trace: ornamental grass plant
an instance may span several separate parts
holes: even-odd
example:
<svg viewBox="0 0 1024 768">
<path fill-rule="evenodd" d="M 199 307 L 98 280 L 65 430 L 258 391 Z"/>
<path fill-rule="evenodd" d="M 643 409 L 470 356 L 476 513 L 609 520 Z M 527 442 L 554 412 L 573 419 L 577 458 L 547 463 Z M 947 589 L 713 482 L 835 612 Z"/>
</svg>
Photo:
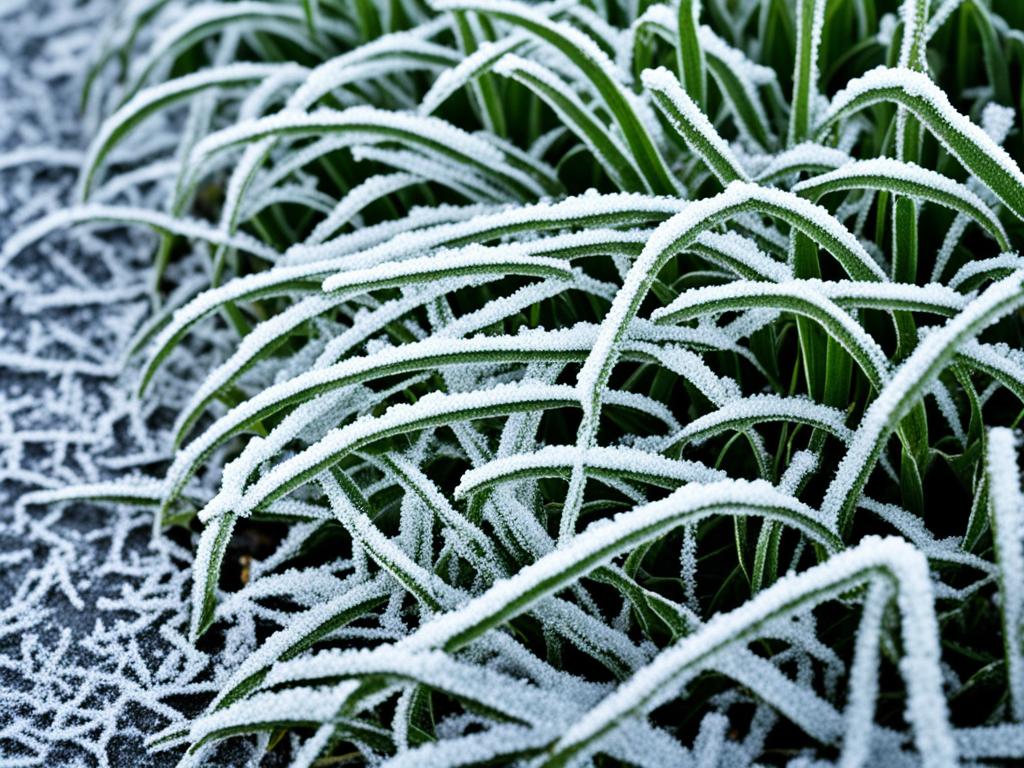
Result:
<svg viewBox="0 0 1024 768">
<path fill-rule="evenodd" d="M 1024 6 L 1012 0 L 554 0 L 340 0 L 201 2 L 138 0 L 114 24 L 94 72 L 121 71 L 115 87 L 97 73 L 82 101 L 105 115 L 80 171 L 77 205 L 34 223 L 4 244 L 3 261 L 56 228 L 137 224 L 160 234 L 152 269 L 153 313 L 126 357 L 137 396 L 173 403 L 172 459 L 159 476 L 37 494 L 37 500 L 104 499 L 151 506 L 157 534 L 191 543 L 190 641 L 231 650 L 198 712 L 152 736 L 153 750 L 180 750 L 182 766 L 211 764 L 219 741 L 255 737 L 272 760 L 291 765 L 902 766 L 1013 765 L 1024 759 L 1024 526 L 1016 430 L 1024 410 L 1024 174 L 1020 171 Z M 168 186 L 162 209 L 122 203 L 104 191 L 146 173 L 116 163 L 118 150 L 159 124 L 150 171 Z M 214 368 L 196 370 L 194 354 L 210 344 L 222 351 Z M 251 557 L 241 578 L 233 560 Z"/>
</svg>

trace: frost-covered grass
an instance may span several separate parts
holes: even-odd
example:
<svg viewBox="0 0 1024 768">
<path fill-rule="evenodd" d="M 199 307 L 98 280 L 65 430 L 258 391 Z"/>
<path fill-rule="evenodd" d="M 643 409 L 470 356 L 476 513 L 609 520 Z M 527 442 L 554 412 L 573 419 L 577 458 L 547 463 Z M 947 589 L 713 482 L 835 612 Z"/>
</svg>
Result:
<svg viewBox="0 0 1024 768">
<path fill-rule="evenodd" d="M 124 353 L 135 397 L 174 409 L 163 475 L 38 492 L 29 504 L 89 499 L 150 507 L 156 536 L 193 538 L 188 639 L 202 651 L 224 649 L 221 666 L 186 699 L 203 710 L 152 734 L 153 751 L 180 750 L 182 766 L 210 764 L 219 742 L 245 736 L 289 764 L 753 766 L 1014 764 L 1024 759 L 1024 529 L 1016 428 L 1024 401 L 1021 125 L 1024 9 L 1012 0 L 682 0 L 669 4 L 607 0 L 325 0 L 197 3 L 139 0 L 112 24 L 83 99 L 85 108 L 106 116 L 82 161 L 74 204 L 25 226 L 2 245 L 0 263 L 16 264 L 24 249 L 70 227 L 148 226 L 160 234 L 150 281 L 152 312 Z M 164 196 L 130 194 L 158 178 Z M 114 162 L 127 145 L 146 162 Z"/>
</svg>

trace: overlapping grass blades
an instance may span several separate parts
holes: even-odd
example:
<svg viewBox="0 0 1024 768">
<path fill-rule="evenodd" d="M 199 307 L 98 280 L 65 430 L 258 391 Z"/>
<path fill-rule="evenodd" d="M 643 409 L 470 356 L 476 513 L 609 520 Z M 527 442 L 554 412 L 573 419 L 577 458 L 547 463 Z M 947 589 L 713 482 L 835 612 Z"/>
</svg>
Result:
<svg viewBox="0 0 1024 768">
<path fill-rule="evenodd" d="M 1023 307 L 1021 117 L 1004 77 L 1019 85 L 1020 34 L 1005 3 L 847 0 L 524 3 L 509 0 L 176 4 L 140 14 L 122 43 L 137 54 L 138 29 L 166 21 L 128 76 L 81 172 L 81 206 L 30 227 L 3 247 L 5 261 L 54 228 L 111 221 L 150 226 L 164 235 L 156 283 L 173 288 L 183 241 L 207 244 L 209 285 L 147 328 L 139 392 L 180 394 L 174 459 L 159 486 L 104 485 L 39 495 L 31 504 L 81 497 L 154 504 L 164 522 L 191 525 L 196 538 L 191 637 L 201 643 L 244 615 L 253 647 L 197 718 L 171 724 L 154 746 L 186 745 L 182 765 L 202 764 L 222 738 L 262 732 L 297 765 L 327 765 L 355 754 L 371 765 L 744 765 L 838 759 L 840 765 L 953 765 L 964 754 L 1024 760 L 1020 495 L 1014 434 L 1024 399 Z M 116 152 L 153 113 L 186 105 L 208 116 L 178 150 L 178 178 L 164 212 L 92 202 Z M 280 547 L 223 608 L 231 537 L 255 528 Z M 234 342 L 218 369 L 181 378 L 190 350 L 212 326 Z M 942 45 L 980 33 L 986 60 L 942 61 Z M 214 62 L 203 46 L 227 34 L 246 62 Z M 327 572 L 337 584 L 311 602 L 294 585 Z"/>
</svg>

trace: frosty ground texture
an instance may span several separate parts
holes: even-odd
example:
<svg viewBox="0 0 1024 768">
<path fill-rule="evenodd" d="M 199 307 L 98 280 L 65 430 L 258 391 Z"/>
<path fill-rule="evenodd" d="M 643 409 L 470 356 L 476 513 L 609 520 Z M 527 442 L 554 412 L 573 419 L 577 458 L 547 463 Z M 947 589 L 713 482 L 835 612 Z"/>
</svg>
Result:
<svg viewBox="0 0 1024 768">
<path fill-rule="evenodd" d="M 210 691 L 211 658 L 187 642 L 188 549 L 165 538 L 151 539 L 152 512 L 113 505 L 46 507 L 17 503 L 23 494 L 115 479 L 157 468 L 168 456 L 164 437 L 169 419 L 135 401 L 121 378 L 123 350 L 148 313 L 148 266 L 155 240 L 146 231 L 117 229 L 91 235 L 55 236 L 32 246 L 0 274 L 0 766 L 173 766 L 175 754 L 149 755 L 142 741 L 156 729 L 181 717 L 182 694 Z M 82 118 L 78 109 L 84 68 L 115 2 L 32 2 L 0 3 L 0 242 L 41 216 L 64 209 L 74 198 L 78 170 L 94 121 Z M 128 193 L 131 202 L 144 202 L 152 192 L 144 186 Z M 121 161 L 133 166 L 137 161 L 127 152 Z"/>
</svg>

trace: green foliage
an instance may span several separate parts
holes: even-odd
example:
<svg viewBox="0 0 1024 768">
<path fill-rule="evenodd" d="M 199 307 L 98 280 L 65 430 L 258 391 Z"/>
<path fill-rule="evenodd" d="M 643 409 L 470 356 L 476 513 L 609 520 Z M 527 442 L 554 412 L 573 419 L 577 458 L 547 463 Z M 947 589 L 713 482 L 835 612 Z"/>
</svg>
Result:
<svg viewBox="0 0 1024 768">
<path fill-rule="evenodd" d="M 183 244 L 207 243 L 209 285 L 173 311 L 158 305 L 144 334 L 140 397 L 183 385 L 192 393 L 177 422 L 175 459 L 160 488 L 83 487 L 78 496 L 143 502 L 198 535 L 191 607 L 194 642 L 245 613 L 259 643 L 199 716 L 154 738 L 154 747 L 188 746 L 183 764 L 200 764 L 213 741 L 263 732 L 297 765 L 335 765 L 353 753 L 391 765 L 536 764 L 781 764 L 798 753 L 856 767 L 905 750 L 924 766 L 953 766 L 960 757 L 1020 759 L 1022 704 L 1020 502 L 1012 434 L 1024 403 L 1024 264 L 1015 253 L 1024 217 L 1020 100 L 1024 18 L 1015 2 L 855 0 L 518 3 L 508 0 L 325 0 L 133 6 L 117 56 L 135 58 L 81 173 L 80 206 L 8 242 L 6 256 L 53 228 L 100 221 L 150 225 L 165 237 L 154 267 L 158 295 L 171 291 Z M 93 204 L 114 153 L 156 113 L 174 109 L 204 126 L 178 148 L 179 174 L 165 213 Z M 225 555 L 241 525 L 266 528 L 280 554 L 223 609 Z M 234 350 L 216 370 L 181 381 L 179 361 L 211 326 Z M 301 583 L 309 573 L 331 573 L 335 588 L 311 597 Z M 979 675 L 995 679 L 986 696 L 972 695 Z"/>
</svg>

